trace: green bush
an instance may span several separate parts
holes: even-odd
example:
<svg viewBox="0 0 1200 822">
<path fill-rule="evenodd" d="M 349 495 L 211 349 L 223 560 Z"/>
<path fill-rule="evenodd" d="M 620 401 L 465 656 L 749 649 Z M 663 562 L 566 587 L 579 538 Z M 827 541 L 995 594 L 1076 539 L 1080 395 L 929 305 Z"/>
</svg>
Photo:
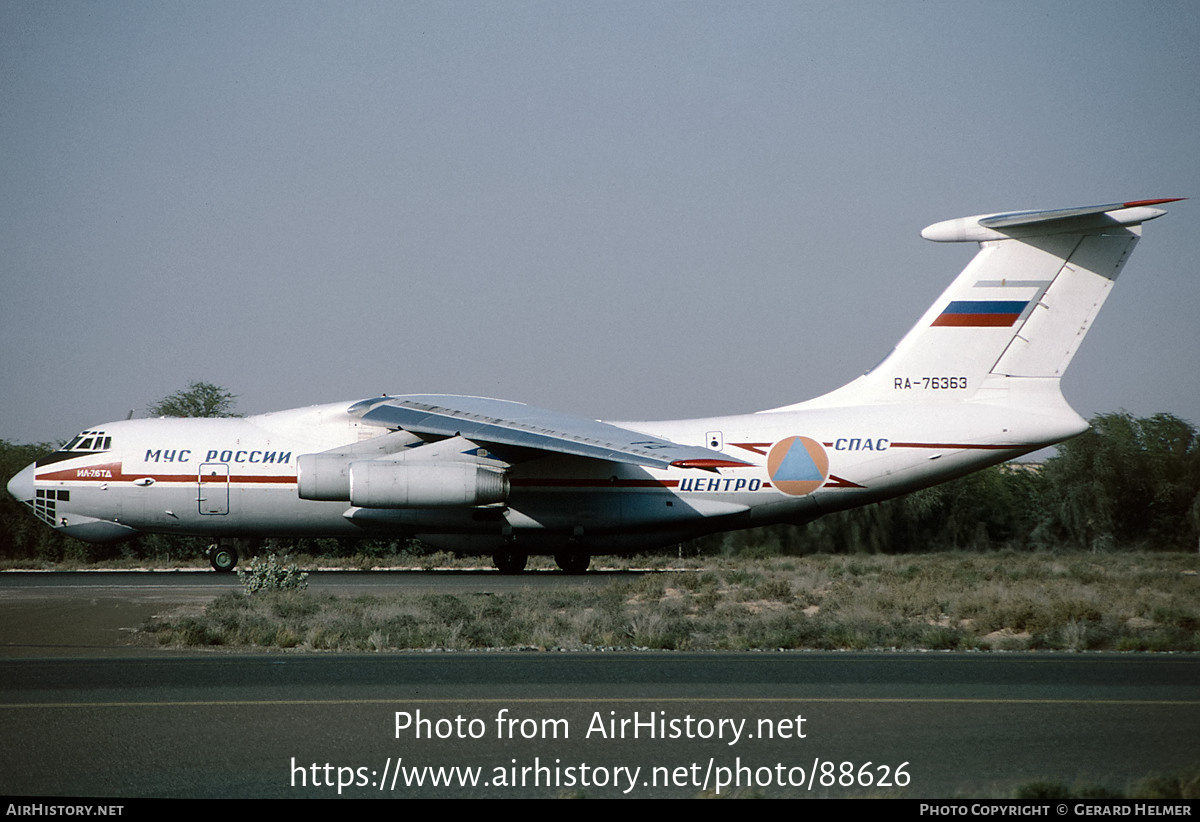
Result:
<svg viewBox="0 0 1200 822">
<path fill-rule="evenodd" d="M 252 558 L 244 568 L 238 568 L 237 573 L 247 595 L 268 591 L 291 590 L 303 590 L 307 588 L 308 573 L 300 571 L 295 564 L 283 565 L 273 552 L 267 558 L 258 557 Z"/>
</svg>

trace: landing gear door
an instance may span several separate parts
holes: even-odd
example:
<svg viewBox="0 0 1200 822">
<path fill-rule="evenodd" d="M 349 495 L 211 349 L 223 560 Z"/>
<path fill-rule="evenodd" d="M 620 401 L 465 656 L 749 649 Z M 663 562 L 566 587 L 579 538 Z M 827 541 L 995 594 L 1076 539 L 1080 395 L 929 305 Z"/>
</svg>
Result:
<svg viewBox="0 0 1200 822">
<path fill-rule="evenodd" d="M 229 467 L 227 463 L 205 463 L 200 466 L 198 482 L 198 510 L 201 515 L 225 515 L 229 513 L 229 486 L 230 482 Z"/>
</svg>

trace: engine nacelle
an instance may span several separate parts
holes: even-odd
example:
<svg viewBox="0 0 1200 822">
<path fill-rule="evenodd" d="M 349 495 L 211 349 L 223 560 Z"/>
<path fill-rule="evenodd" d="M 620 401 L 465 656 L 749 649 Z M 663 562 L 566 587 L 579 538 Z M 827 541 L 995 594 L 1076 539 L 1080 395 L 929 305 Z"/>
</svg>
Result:
<svg viewBox="0 0 1200 822">
<path fill-rule="evenodd" d="M 363 508 L 466 507 L 502 502 L 509 496 L 508 476 L 501 471 L 471 463 L 422 460 L 351 460 L 346 455 L 324 454 L 307 454 L 298 457 L 298 493 L 301 499 L 320 501 L 346 501 Z"/>
<path fill-rule="evenodd" d="M 472 463 L 429 461 L 367 460 L 351 462 L 349 466 L 349 498 L 352 505 L 367 508 L 400 508 L 467 507 L 503 502 L 509 494 L 509 482 L 506 473 Z"/>
<path fill-rule="evenodd" d="M 349 501 L 350 497 L 349 469 L 351 460 L 345 455 L 317 454 L 300 455 L 297 460 L 298 495 L 301 499 L 321 501 Z"/>
</svg>

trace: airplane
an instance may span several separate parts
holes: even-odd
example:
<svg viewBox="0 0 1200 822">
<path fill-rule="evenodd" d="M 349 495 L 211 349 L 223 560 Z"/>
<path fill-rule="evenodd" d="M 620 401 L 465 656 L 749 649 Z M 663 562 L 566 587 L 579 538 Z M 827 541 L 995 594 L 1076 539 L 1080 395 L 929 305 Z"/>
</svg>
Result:
<svg viewBox="0 0 1200 822">
<path fill-rule="evenodd" d="M 805 402 L 740 415 L 671 421 L 601 422 L 498 399 L 443 395 L 388 395 L 239 418 L 171 418 L 124 420 L 88 428 L 55 452 L 22 469 L 6 488 L 52 528 L 87 542 L 104 543 L 147 533 L 212 536 L 209 558 L 215 570 L 232 571 L 240 554 L 266 537 L 411 537 L 438 549 L 491 556 L 499 572 L 521 573 L 529 555 L 552 555 L 564 573 L 584 573 L 594 554 L 618 554 L 663 547 L 703 535 L 776 523 L 797 523 L 928 487 L 1063 441 L 1089 426 L 1064 400 L 1059 382 L 1142 232 L 1142 224 L 1167 213 L 1157 206 L 1184 198 L 1166 198 L 1075 208 L 995 213 L 947 220 L 924 228 L 922 236 L 935 242 L 978 242 L 978 253 L 881 363 L 839 389 Z"/>
</svg>

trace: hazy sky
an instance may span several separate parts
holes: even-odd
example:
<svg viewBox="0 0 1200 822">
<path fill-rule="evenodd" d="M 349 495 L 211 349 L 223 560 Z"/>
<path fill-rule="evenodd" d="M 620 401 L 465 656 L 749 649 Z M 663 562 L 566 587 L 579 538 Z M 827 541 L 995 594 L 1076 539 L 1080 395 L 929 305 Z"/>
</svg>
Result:
<svg viewBox="0 0 1200 822">
<path fill-rule="evenodd" d="M 1196 264 L 1200 189 L 1200 5 L 1188 2 L 583 3 L 2 2 L 0 6 L 0 437 L 18 442 L 64 439 L 86 426 L 120 418 L 197 379 L 232 389 L 245 413 L 388 393 L 466 393 L 514 399 L 588 417 L 650 419 L 751 411 L 795 402 L 833 389 L 878 362 L 971 256 L 975 245 L 935 245 L 918 237 L 925 224 L 972 213 L 1193 195 L 1152 224 L 1063 383 L 1077 411 L 1169 412 L 1200 423 L 1200 273 Z"/>
</svg>

